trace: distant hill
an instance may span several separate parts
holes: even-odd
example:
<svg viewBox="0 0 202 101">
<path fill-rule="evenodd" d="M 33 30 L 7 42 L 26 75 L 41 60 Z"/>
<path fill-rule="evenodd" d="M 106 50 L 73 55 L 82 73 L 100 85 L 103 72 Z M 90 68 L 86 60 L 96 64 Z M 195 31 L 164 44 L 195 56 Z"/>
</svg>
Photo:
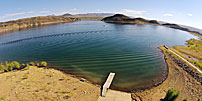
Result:
<svg viewBox="0 0 202 101">
<path fill-rule="evenodd" d="M 139 24 L 150 24 L 159 25 L 158 21 L 154 20 L 147 20 L 143 18 L 131 18 L 125 15 L 121 14 L 115 14 L 115 15 L 103 18 L 102 21 L 106 22 L 117 23 L 124 23 Z"/>
<path fill-rule="evenodd" d="M 66 13 L 60 16 L 66 17 L 69 16 L 72 16 L 72 14 Z"/>
<path fill-rule="evenodd" d="M 192 31 L 198 33 L 202 35 L 202 29 L 199 29 L 199 28 L 194 28 L 194 27 L 186 26 L 186 25 L 180 25 L 179 23 L 178 26 L 182 27 L 183 28 L 187 29 L 187 30 Z M 164 22 L 164 21 L 159 21 L 159 23 L 163 25 L 163 24 L 166 24 L 167 22 Z M 177 25 L 177 24 L 176 24 Z"/>
<path fill-rule="evenodd" d="M 104 17 L 114 15 L 113 13 L 87 13 L 85 14 L 76 14 L 76 16 L 95 16 Z"/>
<path fill-rule="evenodd" d="M 67 13 L 60 16 L 67 17 L 78 18 L 82 20 L 100 20 L 107 16 L 110 16 L 114 14 L 112 13 L 92 13 L 80 14 L 76 14 L 74 15 Z"/>
<path fill-rule="evenodd" d="M 188 32 L 197 34 L 202 35 L 199 31 L 200 30 L 196 30 L 196 28 L 186 26 L 186 28 L 184 25 L 180 25 L 168 23 L 164 23 L 166 24 L 162 24 L 160 25 L 172 28 L 177 29 L 184 31 L 187 31 Z"/>
<path fill-rule="evenodd" d="M 104 17 L 114 15 L 113 13 L 92 13 L 80 14 L 76 14 L 74 15 L 67 13 L 60 16 L 66 16 L 64 17 L 69 16 L 95 16 Z"/>
<path fill-rule="evenodd" d="M 202 34 L 202 29 L 200 29 L 188 26 L 184 25 L 179 25 L 190 30 L 198 32 L 201 34 Z"/>
<path fill-rule="evenodd" d="M 115 14 L 115 15 L 103 18 L 102 21 L 112 23 L 121 23 L 125 24 L 123 23 L 136 24 L 147 24 L 158 25 L 167 27 L 177 29 L 184 31 L 190 32 L 191 33 L 198 34 L 202 35 L 201 32 L 202 34 L 202 30 L 195 28 L 187 26 L 174 24 L 170 23 L 168 23 L 161 21 L 158 22 L 157 20 L 147 20 L 143 18 L 131 18 L 125 15 L 121 14 Z"/>
</svg>

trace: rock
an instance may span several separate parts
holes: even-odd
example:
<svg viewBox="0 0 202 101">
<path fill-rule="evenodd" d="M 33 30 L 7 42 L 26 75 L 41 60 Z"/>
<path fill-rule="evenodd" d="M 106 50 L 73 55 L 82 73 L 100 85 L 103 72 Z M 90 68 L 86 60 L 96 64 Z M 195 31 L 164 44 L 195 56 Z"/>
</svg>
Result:
<svg viewBox="0 0 202 101">
<path fill-rule="evenodd" d="M 85 78 L 81 78 L 80 81 L 85 82 L 87 80 Z"/>
</svg>

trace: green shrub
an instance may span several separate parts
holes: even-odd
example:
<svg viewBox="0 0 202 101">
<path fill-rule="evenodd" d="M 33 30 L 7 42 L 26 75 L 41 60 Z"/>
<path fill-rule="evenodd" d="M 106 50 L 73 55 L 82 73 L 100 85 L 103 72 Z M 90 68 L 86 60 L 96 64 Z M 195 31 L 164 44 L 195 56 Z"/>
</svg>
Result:
<svg viewBox="0 0 202 101">
<path fill-rule="evenodd" d="M 0 97 L 0 101 L 4 101 L 5 99 L 5 97 Z"/>
<path fill-rule="evenodd" d="M 43 61 L 41 62 L 41 66 L 47 67 L 45 66 L 47 66 L 47 62 Z"/>
<path fill-rule="evenodd" d="M 4 66 L 1 62 L 0 67 L 4 69 L 4 72 L 8 72 L 9 71 L 8 67 Z"/>
<path fill-rule="evenodd" d="M 34 66 L 36 64 L 33 62 L 28 63 L 32 66 Z"/>
<path fill-rule="evenodd" d="M 164 97 L 163 101 L 176 101 L 176 100 L 179 96 L 180 95 L 180 91 L 176 91 L 176 90 L 172 88 L 173 89 L 169 89 L 167 93 L 165 99 Z"/>
<path fill-rule="evenodd" d="M 8 67 L 9 71 L 12 71 L 13 70 L 13 66 L 10 62 Z"/>
<path fill-rule="evenodd" d="M 27 66 L 23 63 L 23 64 L 20 65 L 23 67 Z"/>
<path fill-rule="evenodd" d="M 8 62 L 6 60 L 5 65 L 5 69 L 7 72 L 11 70 L 12 70 L 12 68 Z"/>
<path fill-rule="evenodd" d="M 6 72 L 5 69 L 5 67 L 2 63 L 2 61 L 0 65 L 1 71 L 2 72 Z"/>
<path fill-rule="evenodd" d="M 193 60 L 194 64 L 195 64 L 202 69 L 202 63 L 201 63 L 198 61 Z"/>
<path fill-rule="evenodd" d="M 30 67 L 30 65 L 28 64 L 26 64 L 26 67 Z"/>
<path fill-rule="evenodd" d="M 16 61 L 14 61 L 10 63 L 14 66 L 12 67 L 14 67 L 18 69 L 20 69 L 20 63 Z"/>
<path fill-rule="evenodd" d="M 192 42 L 192 40 L 188 40 L 186 44 L 189 46 L 187 47 L 189 47 L 195 44 L 196 43 Z"/>
<path fill-rule="evenodd" d="M 40 65 L 40 63 L 37 62 L 36 65 L 38 68 Z"/>
<path fill-rule="evenodd" d="M 6 71 L 2 68 L 0 69 L 2 73 Z"/>
<path fill-rule="evenodd" d="M 182 101 L 188 101 L 188 97 L 187 97 Z"/>
</svg>

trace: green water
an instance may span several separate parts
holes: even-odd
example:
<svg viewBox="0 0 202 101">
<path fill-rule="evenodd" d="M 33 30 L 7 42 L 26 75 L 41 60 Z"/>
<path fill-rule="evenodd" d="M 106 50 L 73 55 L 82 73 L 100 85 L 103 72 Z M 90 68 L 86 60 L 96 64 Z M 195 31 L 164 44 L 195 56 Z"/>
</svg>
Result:
<svg viewBox="0 0 202 101">
<path fill-rule="evenodd" d="M 16 60 L 22 63 L 32 61 L 47 61 L 51 66 L 59 68 L 65 70 L 70 73 L 82 76 L 96 83 L 102 84 L 106 78 L 109 72 L 115 72 L 116 74 L 115 78 L 112 84 L 112 88 L 122 90 L 129 91 L 137 89 L 147 88 L 163 80 L 166 74 L 167 68 L 161 52 L 157 47 L 165 44 L 169 46 L 180 45 L 184 45 L 185 41 L 191 38 L 196 38 L 196 37 L 186 32 L 174 29 L 164 27 L 160 26 L 144 25 L 134 25 L 112 24 L 106 23 L 99 21 L 81 21 L 77 22 L 46 26 L 15 32 L 11 34 L 0 36 L 0 60 L 3 61 L 7 60 L 10 61 Z"/>
</svg>

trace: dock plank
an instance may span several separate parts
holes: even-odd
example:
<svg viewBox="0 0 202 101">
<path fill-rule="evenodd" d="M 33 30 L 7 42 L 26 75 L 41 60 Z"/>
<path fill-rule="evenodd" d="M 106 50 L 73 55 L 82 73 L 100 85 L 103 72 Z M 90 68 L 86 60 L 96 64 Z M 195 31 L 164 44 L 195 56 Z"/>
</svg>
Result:
<svg viewBox="0 0 202 101">
<path fill-rule="evenodd" d="M 103 86 L 102 91 L 102 95 L 103 97 L 106 96 L 107 90 L 110 86 L 112 82 L 115 75 L 115 73 L 110 73 L 104 85 Z"/>
</svg>

